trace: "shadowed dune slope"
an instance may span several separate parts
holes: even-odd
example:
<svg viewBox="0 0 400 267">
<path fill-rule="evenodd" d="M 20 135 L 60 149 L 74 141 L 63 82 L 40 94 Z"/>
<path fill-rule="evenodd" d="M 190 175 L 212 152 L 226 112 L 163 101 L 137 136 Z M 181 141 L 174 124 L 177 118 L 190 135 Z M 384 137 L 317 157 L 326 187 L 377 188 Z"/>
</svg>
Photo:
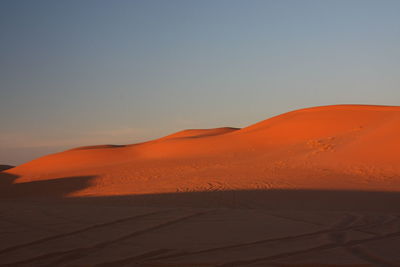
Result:
<svg viewBox="0 0 400 267">
<path fill-rule="evenodd" d="M 3 172 L 19 177 L 13 183 L 21 183 L 45 180 L 64 179 L 59 177 L 93 177 L 86 187 L 67 194 L 69 196 L 96 196 L 207 191 L 236 190 L 303 189 L 400 191 L 400 107 L 388 106 L 353 105 L 337 105 L 303 109 L 286 113 L 241 129 L 227 127 L 203 130 L 186 130 L 156 140 L 143 143 L 123 146 L 109 145 L 84 147 L 46 156 L 8 170 Z"/>
<path fill-rule="evenodd" d="M 6 170 L 13 168 L 15 166 L 7 165 L 0 165 L 0 172 Z"/>
</svg>

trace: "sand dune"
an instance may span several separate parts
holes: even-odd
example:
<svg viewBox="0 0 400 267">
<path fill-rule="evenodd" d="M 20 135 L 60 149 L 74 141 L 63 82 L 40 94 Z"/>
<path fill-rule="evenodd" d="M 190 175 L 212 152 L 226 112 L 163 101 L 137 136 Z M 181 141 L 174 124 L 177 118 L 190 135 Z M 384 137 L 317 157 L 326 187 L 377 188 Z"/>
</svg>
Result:
<svg viewBox="0 0 400 267">
<path fill-rule="evenodd" d="M 223 134 L 239 130 L 239 128 L 227 127 L 221 127 L 223 128 L 207 129 L 194 129 L 184 130 L 164 137 L 157 140 L 164 140 L 188 138 L 196 138 L 214 136 Z"/>
<path fill-rule="evenodd" d="M 0 173 L 0 260 L 0 266 L 97 266 L 184 267 L 207 266 L 212 267 L 235 266 L 400 266 L 400 204 L 400 107 L 355 105 L 338 105 L 302 109 L 283 114 L 241 129 L 228 128 L 185 130 L 159 139 L 132 145 L 105 145 L 81 147 L 43 157 L 13 168 L 5 166 Z"/>
<path fill-rule="evenodd" d="M 0 165 L 0 172 L 3 171 L 13 168 L 15 166 L 7 165 Z"/>
<path fill-rule="evenodd" d="M 99 196 L 186 191 L 196 191 L 250 189 L 338 189 L 361 190 L 384 190 L 395 191 L 400 190 L 400 138 L 400 107 L 356 105 L 338 105 L 309 108 L 290 112 L 266 120 L 242 129 L 230 128 L 222 128 L 202 130 L 186 130 L 156 140 L 138 144 L 121 146 L 106 145 L 79 148 L 43 157 L 24 164 L 5 172 L 17 176 L 15 183 L 49 180 L 61 177 L 86 176 L 94 176 L 88 187 L 78 191 L 69 193 L 69 196 Z"/>
</svg>

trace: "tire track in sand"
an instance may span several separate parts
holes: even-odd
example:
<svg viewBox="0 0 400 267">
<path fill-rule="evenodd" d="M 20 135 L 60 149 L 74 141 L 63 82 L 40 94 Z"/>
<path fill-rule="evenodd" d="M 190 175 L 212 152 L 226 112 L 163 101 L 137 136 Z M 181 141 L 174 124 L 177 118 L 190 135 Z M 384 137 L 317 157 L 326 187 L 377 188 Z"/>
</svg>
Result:
<svg viewBox="0 0 400 267">
<path fill-rule="evenodd" d="M 40 266 L 57 266 L 86 256 L 92 253 L 96 252 L 109 246 L 114 244 L 136 236 L 141 235 L 181 222 L 204 214 L 208 212 L 198 212 L 188 215 L 179 217 L 179 218 L 167 221 L 163 223 L 137 231 L 132 232 L 128 234 L 114 239 L 101 242 L 89 247 L 80 248 L 46 254 L 25 260 L 6 264 L 0 266 L 22 266 L 26 265 L 31 266 L 36 263 L 48 260 L 51 262 L 44 263 L 40 263 Z"/>
</svg>

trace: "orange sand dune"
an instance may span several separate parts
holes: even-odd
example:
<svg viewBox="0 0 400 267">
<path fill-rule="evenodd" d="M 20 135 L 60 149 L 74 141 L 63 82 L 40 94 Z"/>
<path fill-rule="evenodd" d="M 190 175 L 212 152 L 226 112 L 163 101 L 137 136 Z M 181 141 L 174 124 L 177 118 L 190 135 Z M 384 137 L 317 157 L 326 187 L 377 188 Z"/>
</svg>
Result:
<svg viewBox="0 0 400 267">
<path fill-rule="evenodd" d="M 176 139 L 183 138 L 196 138 L 210 136 L 214 136 L 223 134 L 234 131 L 239 130 L 239 128 L 227 127 L 221 127 L 223 128 L 207 129 L 190 129 L 181 131 L 164 137 L 159 139 L 160 140 Z"/>
<path fill-rule="evenodd" d="M 97 196 L 179 192 L 208 191 L 248 189 L 322 189 L 400 191 L 400 107 L 394 106 L 348 105 L 336 105 L 302 109 L 286 113 L 266 120 L 242 129 L 230 128 L 222 128 L 202 130 L 186 130 L 152 141 L 133 145 L 119 146 L 108 145 L 84 147 L 46 156 L 8 170 L 3 172 L 16 178 L 14 183 L 21 183 L 77 177 L 93 177 L 84 188 L 68 193 L 68 196 Z"/>
<path fill-rule="evenodd" d="M 235 266 L 255 267 L 276 266 L 400 266 L 400 137 L 400 107 L 339 105 L 303 109 L 280 115 L 242 129 L 228 127 L 203 130 L 187 130 L 148 142 L 130 145 L 106 145 L 82 147 L 43 157 L 13 168 L 0 166 L 0 249 L 0 266 L 139 266 L 148 267 L 165 266 L 184 267 L 205 266 L 212 267 Z"/>
</svg>

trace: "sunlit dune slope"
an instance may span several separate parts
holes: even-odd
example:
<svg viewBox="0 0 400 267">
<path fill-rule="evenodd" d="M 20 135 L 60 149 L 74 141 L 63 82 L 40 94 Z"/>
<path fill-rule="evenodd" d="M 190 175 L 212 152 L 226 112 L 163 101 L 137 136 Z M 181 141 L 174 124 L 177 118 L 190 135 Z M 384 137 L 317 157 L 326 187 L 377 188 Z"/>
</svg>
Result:
<svg viewBox="0 0 400 267">
<path fill-rule="evenodd" d="M 68 196 L 117 195 L 169 192 L 204 191 L 240 189 L 332 189 L 400 191 L 400 107 L 388 106 L 353 105 L 336 105 L 302 109 L 286 113 L 266 120 L 242 129 L 232 128 L 222 128 L 202 130 L 186 130 L 156 140 L 138 144 L 121 146 L 110 145 L 83 147 L 43 157 L 6 171 L 16 177 L 15 183 L 55 179 L 68 179 L 68 177 L 87 176 L 93 177 L 85 187 L 68 194 Z"/>
</svg>

